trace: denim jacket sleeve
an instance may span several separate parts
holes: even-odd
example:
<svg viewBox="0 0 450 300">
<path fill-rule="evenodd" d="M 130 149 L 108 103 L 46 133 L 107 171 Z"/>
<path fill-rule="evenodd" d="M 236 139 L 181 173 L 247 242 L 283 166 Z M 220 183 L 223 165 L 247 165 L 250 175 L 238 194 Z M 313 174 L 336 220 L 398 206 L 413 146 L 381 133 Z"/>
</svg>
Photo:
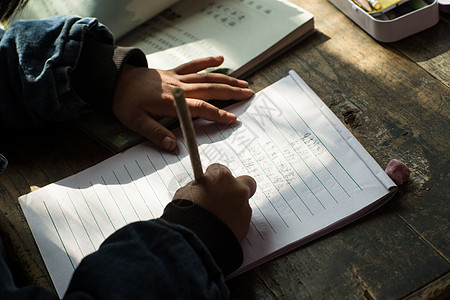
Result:
<svg viewBox="0 0 450 300">
<path fill-rule="evenodd" d="M 223 274 L 205 245 L 194 232 L 183 226 L 160 219 L 148 221 L 142 221 L 129 224 L 111 235 L 100 247 L 97 251 L 84 258 L 75 271 L 63 300 L 78 299 L 197 299 L 225 299 L 230 295 L 225 284 Z M 31 286 L 20 288 L 15 287 L 8 269 L 0 257 L 0 299 L 10 300 L 17 299 L 57 299 L 56 294 L 41 287 Z M 219 231 L 215 239 L 221 239 Z"/>
<path fill-rule="evenodd" d="M 223 274 L 215 262 L 208 250 L 197 235 L 183 226 L 160 219 L 150 221 L 133 223 L 117 231 L 104 242 L 98 251 L 86 257 L 76 269 L 64 299 L 186 299 L 226 299 L 228 295 L 228 290 L 224 282 Z"/>
<path fill-rule="evenodd" d="M 120 66 L 127 57 L 130 51 L 116 51 L 113 37 L 109 30 L 95 19 L 70 16 L 58 16 L 41 20 L 26 20 L 14 22 L 7 31 L 0 30 L 0 124 L 15 129 L 26 129 L 38 126 L 50 121 L 66 121 L 92 111 L 95 106 L 111 106 L 112 97 L 115 81 L 120 71 Z M 91 97 L 84 91 L 100 91 L 106 94 L 107 101 L 101 100 L 91 104 L 92 99 L 97 99 L 99 92 Z M 112 57 L 115 53 L 119 53 L 119 68 L 112 66 L 113 72 L 109 72 Z M 133 60 L 139 65 L 146 66 L 145 55 L 136 49 L 138 59 Z M 109 82 L 93 89 L 94 84 Z M 96 50 L 90 54 L 86 49 Z M 87 65 L 91 67 L 92 72 L 88 72 Z M 99 78 L 106 75 L 113 78 Z M 84 85 L 88 82 L 91 86 Z"/>
</svg>

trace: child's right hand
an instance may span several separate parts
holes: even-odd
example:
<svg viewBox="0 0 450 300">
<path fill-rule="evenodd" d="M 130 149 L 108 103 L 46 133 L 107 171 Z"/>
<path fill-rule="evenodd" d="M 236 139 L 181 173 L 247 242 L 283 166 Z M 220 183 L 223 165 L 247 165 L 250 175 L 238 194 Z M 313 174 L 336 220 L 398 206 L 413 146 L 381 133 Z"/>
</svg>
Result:
<svg viewBox="0 0 450 300">
<path fill-rule="evenodd" d="M 215 163 L 209 166 L 203 176 L 199 181 L 192 181 L 185 186 L 177 190 L 173 199 L 183 199 L 192 201 L 202 206 L 221 219 L 232 230 L 239 241 L 243 240 L 248 231 L 252 214 L 252 210 L 249 204 L 249 199 L 255 193 L 257 185 L 254 179 L 248 175 L 234 177 L 228 168 L 220 164 Z"/>
</svg>

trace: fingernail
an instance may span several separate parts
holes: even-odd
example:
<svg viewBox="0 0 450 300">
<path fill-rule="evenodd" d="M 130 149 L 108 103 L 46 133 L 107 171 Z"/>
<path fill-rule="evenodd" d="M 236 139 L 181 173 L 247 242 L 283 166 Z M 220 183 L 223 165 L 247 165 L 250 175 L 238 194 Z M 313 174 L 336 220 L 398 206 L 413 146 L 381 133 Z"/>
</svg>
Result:
<svg viewBox="0 0 450 300">
<path fill-rule="evenodd" d="M 244 80 L 238 80 L 238 84 L 241 86 L 246 87 L 248 87 L 248 82 Z"/>
<path fill-rule="evenodd" d="M 229 112 L 226 112 L 228 117 L 232 118 L 236 118 L 238 117 L 234 114 Z"/>
<path fill-rule="evenodd" d="M 229 120 L 229 124 L 231 124 L 237 121 L 237 116 L 231 113 L 227 112 L 226 114 Z"/>
<path fill-rule="evenodd" d="M 232 118 L 236 118 L 236 115 L 232 113 L 225 110 L 219 110 L 219 113 L 221 117 Z"/>
<path fill-rule="evenodd" d="M 244 94 L 249 95 L 253 95 L 254 93 L 254 91 L 250 89 L 243 89 Z"/>
<path fill-rule="evenodd" d="M 163 140 L 162 144 L 163 148 L 169 151 L 170 151 L 174 150 L 176 145 L 174 139 L 168 136 L 166 136 Z"/>
</svg>

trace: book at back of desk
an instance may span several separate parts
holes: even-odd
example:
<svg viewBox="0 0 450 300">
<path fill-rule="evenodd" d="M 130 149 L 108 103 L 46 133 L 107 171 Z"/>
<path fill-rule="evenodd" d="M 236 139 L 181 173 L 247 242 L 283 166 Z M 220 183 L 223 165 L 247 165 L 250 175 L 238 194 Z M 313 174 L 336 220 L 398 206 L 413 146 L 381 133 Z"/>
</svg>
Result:
<svg viewBox="0 0 450 300">
<path fill-rule="evenodd" d="M 244 263 L 231 277 L 235 276 L 349 223 L 374 210 L 393 196 L 398 188 L 350 132 L 295 72 L 291 71 L 289 75 L 259 92 L 250 100 L 237 103 L 228 108 L 238 116 L 238 122 L 228 125 L 221 125 L 203 120 L 195 120 L 194 124 L 203 167 L 215 162 L 227 165 L 235 176 L 247 174 L 253 177 L 258 185 L 255 195 L 249 200 L 253 212 L 248 234 L 241 243 L 244 253 Z M 180 128 L 173 130 L 177 137 L 179 152 L 167 153 L 146 142 L 133 147 L 77 174 L 23 196 L 19 200 L 37 244 L 59 295 L 64 294 L 75 268 L 85 256 L 97 250 L 103 240 L 117 229 L 131 222 L 159 217 L 177 189 L 194 179 L 187 149 Z"/>
<path fill-rule="evenodd" d="M 174 1 L 158 0 L 148 1 L 126 0 L 85 0 L 73 1 L 47 0 L 33 0 L 29 4 L 24 13 L 18 16 L 27 19 L 45 17 L 64 14 L 73 14 L 85 17 L 96 17 L 110 29 L 118 40 L 117 45 L 138 47 L 145 53 L 150 67 L 162 69 L 169 69 L 196 58 L 222 55 L 225 59 L 220 71 L 239 77 L 252 71 L 312 33 L 314 28 L 314 20 L 312 14 L 285 0 L 186 0 Z"/>
<path fill-rule="evenodd" d="M 149 68 L 169 69 L 197 58 L 222 55 L 225 60 L 222 66 L 207 71 L 221 72 L 236 77 L 243 77 L 276 57 L 309 35 L 314 31 L 314 19 L 312 14 L 287 1 L 281 0 L 187 0 L 176 1 L 160 0 L 147 1 L 117 0 L 87 0 L 71 1 L 49 0 L 33 0 L 28 5 L 24 13 L 19 16 L 25 19 L 40 18 L 63 14 L 71 14 L 96 17 L 110 29 L 118 39 L 117 45 L 138 47 L 146 54 Z M 142 141 L 142 137 L 120 125 L 115 119 L 97 114 L 79 119 L 79 124 L 90 134 L 115 153 L 122 151 Z"/>
</svg>

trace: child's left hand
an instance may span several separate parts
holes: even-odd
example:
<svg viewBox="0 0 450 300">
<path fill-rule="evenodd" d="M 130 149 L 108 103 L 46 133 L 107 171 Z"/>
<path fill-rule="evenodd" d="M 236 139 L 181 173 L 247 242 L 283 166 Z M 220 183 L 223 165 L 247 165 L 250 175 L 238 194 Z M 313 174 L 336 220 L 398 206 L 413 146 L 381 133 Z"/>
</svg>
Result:
<svg viewBox="0 0 450 300">
<path fill-rule="evenodd" d="M 235 115 L 212 105 L 205 101 L 214 99 L 219 100 L 247 100 L 253 95 L 253 91 L 249 89 L 247 82 L 223 74 L 211 73 L 197 73 L 209 67 L 216 67 L 223 63 L 223 57 L 209 57 L 195 60 L 179 66 L 171 70 L 161 70 L 135 67 L 127 65 L 123 68 L 114 94 L 113 111 L 116 117 L 126 126 L 142 135 L 161 148 L 171 151 L 176 148 L 176 138 L 172 132 L 160 124 L 156 120 L 162 117 L 177 117 L 172 91 L 174 87 L 178 87 L 184 89 L 188 106 L 192 117 L 197 117 L 224 124 L 228 124 L 237 120 Z"/>
</svg>

